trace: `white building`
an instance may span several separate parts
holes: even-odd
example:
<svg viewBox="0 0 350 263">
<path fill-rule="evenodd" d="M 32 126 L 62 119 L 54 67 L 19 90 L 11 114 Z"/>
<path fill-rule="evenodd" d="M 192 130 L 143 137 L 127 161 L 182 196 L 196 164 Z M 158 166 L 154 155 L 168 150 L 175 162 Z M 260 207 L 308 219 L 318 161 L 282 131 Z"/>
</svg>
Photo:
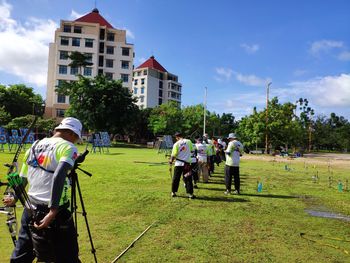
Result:
<svg viewBox="0 0 350 263">
<path fill-rule="evenodd" d="M 48 72 L 46 102 L 45 116 L 59 119 L 63 117 L 65 111 L 69 105 L 69 97 L 55 93 L 55 88 L 59 85 L 61 81 L 72 81 L 77 80 L 76 76 L 79 72 L 79 68 L 69 67 L 71 60 L 66 57 L 73 51 L 77 51 L 89 55 L 89 62 L 93 62 L 92 66 L 86 67 L 81 71 L 81 75 L 94 77 L 98 74 L 104 74 L 109 78 L 117 80 L 122 78 L 123 82 L 123 86 L 131 90 L 132 86 L 132 78 L 134 50 L 133 45 L 126 42 L 126 31 L 116 29 L 100 15 L 96 8 L 91 12 L 73 21 L 65 21 L 61 20 L 60 27 L 55 32 L 55 36 L 54 43 L 50 43 L 49 51 Z"/>
<path fill-rule="evenodd" d="M 165 103 L 172 101 L 176 102 L 180 107 L 181 103 L 181 99 L 182 85 L 178 81 L 178 76 L 170 73 L 152 56 L 149 59 L 139 66 L 133 71 L 133 78 L 132 89 L 134 97 L 138 98 L 137 104 L 141 109 L 146 108 L 152 108 Z"/>
</svg>

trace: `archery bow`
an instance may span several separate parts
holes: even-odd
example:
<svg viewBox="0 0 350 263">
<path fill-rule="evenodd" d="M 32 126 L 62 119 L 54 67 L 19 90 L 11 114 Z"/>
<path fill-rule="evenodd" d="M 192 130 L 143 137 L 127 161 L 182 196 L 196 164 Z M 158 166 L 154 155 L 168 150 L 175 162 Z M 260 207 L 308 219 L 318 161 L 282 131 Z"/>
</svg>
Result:
<svg viewBox="0 0 350 263">
<path fill-rule="evenodd" d="M 28 136 L 35 124 L 38 118 L 36 115 L 33 121 L 23 137 L 18 147 L 14 157 L 11 164 L 5 164 L 5 166 L 9 168 L 7 174 L 7 181 L 8 179 L 7 187 L 3 195 L 8 195 L 12 196 L 15 194 L 19 199 L 23 206 L 31 210 L 32 210 L 32 206 L 24 188 L 22 184 L 22 181 L 18 174 L 17 167 L 17 163 L 19 156 Z M 17 238 L 16 240 L 17 224 L 15 205 L 10 207 L 6 207 L 5 210 L 7 214 L 7 219 L 6 223 L 8 227 L 14 246 L 16 246 Z"/>
</svg>

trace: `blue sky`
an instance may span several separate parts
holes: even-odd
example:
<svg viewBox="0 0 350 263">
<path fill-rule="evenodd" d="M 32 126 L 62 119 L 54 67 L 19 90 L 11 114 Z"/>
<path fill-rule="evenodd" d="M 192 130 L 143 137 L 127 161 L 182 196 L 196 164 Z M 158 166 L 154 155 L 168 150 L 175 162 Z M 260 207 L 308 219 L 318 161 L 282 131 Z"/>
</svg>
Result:
<svg viewBox="0 0 350 263">
<path fill-rule="evenodd" d="M 208 87 L 207 107 L 211 112 L 222 113 L 231 113 L 238 118 L 251 113 L 254 106 L 261 110 L 265 107 L 267 83 L 271 81 L 270 97 L 278 96 L 281 102 L 295 102 L 299 97 L 307 98 L 318 115 L 323 114 L 327 116 L 332 112 L 350 119 L 350 1 L 344 0 L 221 0 L 215 1 L 201 0 L 97 0 L 96 4 L 100 12 L 115 28 L 126 29 L 128 42 L 135 45 L 135 68 L 152 55 L 170 72 L 178 75 L 183 87 L 182 102 L 184 106 L 203 103 L 204 97 L 204 87 Z M 45 98 L 48 46 L 54 37 L 54 31 L 59 25 L 60 20 L 72 20 L 91 11 L 94 7 L 95 0 L 5 0 L 0 0 L 0 84 L 24 83 L 32 87 Z"/>
</svg>

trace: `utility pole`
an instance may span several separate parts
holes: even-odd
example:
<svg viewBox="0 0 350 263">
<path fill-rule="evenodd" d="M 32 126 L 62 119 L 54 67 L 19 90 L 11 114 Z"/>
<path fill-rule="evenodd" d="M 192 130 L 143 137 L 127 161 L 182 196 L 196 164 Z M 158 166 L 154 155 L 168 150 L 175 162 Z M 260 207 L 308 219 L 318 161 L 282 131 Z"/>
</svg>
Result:
<svg viewBox="0 0 350 263">
<path fill-rule="evenodd" d="M 273 82 L 269 82 L 267 85 L 266 90 L 266 119 L 265 136 L 265 154 L 268 154 L 268 111 L 269 95 L 269 89 L 272 83 Z"/>
<path fill-rule="evenodd" d="M 206 108 L 207 92 L 207 87 L 205 87 L 205 91 L 204 102 L 204 111 L 203 115 L 204 113 L 204 117 L 203 132 L 203 136 L 206 132 Z"/>
</svg>

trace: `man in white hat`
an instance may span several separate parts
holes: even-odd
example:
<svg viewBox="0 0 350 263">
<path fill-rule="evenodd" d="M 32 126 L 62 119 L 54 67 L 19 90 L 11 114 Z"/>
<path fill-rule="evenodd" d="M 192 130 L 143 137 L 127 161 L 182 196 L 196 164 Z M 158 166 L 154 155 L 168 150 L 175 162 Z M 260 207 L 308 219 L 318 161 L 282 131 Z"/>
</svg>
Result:
<svg viewBox="0 0 350 263">
<path fill-rule="evenodd" d="M 22 216 L 21 225 L 16 246 L 11 257 L 11 262 L 32 262 L 35 257 L 41 262 L 79 262 L 77 235 L 69 208 L 67 174 L 73 166 L 78 154 L 77 149 L 74 144 L 81 138 L 82 123 L 77 119 L 70 117 L 64 119 L 54 130 L 54 135 L 50 138 L 45 138 L 34 143 L 30 149 L 26 152 L 23 165 L 20 174 L 24 185 L 29 184 L 28 191 L 28 196 L 34 207 L 35 215 L 41 214 L 40 218 L 31 216 L 31 211 L 25 208 Z M 9 197 L 4 199 L 4 204 L 10 206 L 16 202 L 16 198 Z"/>
<path fill-rule="evenodd" d="M 235 189 L 237 194 L 240 194 L 240 183 L 239 168 L 240 156 L 242 155 L 243 149 L 243 145 L 242 143 L 238 141 L 237 137 L 234 133 L 230 133 L 228 137 L 229 142 L 226 150 L 225 151 L 226 156 L 225 169 L 225 181 L 226 189 L 225 194 L 231 194 L 232 176 L 234 179 L 234 183 Z"/>
</svg>

